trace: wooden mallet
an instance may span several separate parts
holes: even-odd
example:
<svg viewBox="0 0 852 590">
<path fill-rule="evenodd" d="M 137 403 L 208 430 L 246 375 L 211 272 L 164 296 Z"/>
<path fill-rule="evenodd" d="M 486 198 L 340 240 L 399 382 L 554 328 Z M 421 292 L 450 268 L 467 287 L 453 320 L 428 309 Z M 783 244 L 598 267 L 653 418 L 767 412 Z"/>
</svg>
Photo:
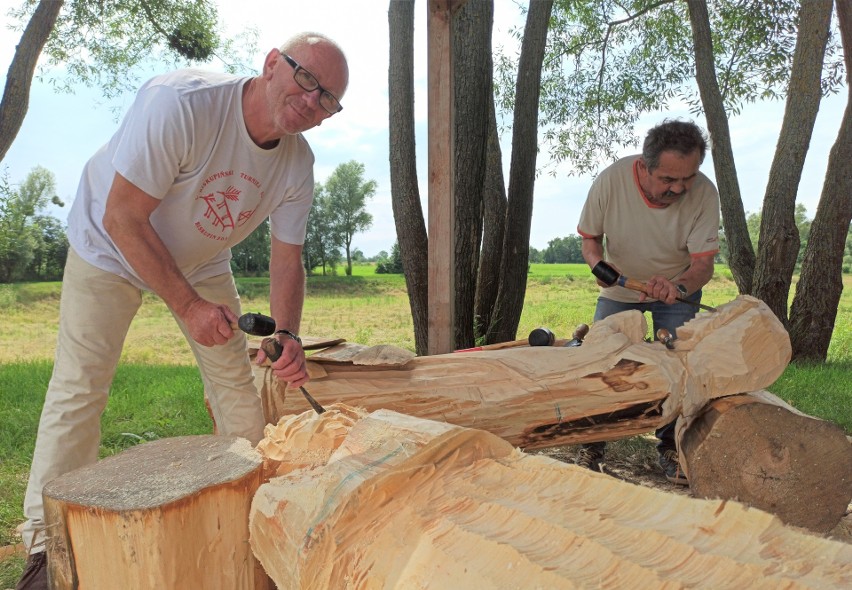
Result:
<svg viewBox="0 0 852 590">
<path fill-rule="evenodd" d="M 607 286 L 610 287 L 616 285 L 636 291 L 646 293 L 645 288 L 645 284 L 637 280 L 628 278 L 622 275 L 606 262 L 601 259 L 592 269 L 593 275 Z M 699 303 L 687 300 L 676 296 L 676 300 L 708 311 L 715 312 L 716 308 Z"/>
<path fill-rule="evenodd" d="M 471 352 L 491 350 L 497 350 L 525 346 L 551 346 L 556 342 L 555 334 L 549 329 L 545 327 L 540 327 L 532 330 L 529 335 L 528 338 L 492 344 L 478 346 L 470 348 L 454 350 L 453 352 Z"/>
</svg>

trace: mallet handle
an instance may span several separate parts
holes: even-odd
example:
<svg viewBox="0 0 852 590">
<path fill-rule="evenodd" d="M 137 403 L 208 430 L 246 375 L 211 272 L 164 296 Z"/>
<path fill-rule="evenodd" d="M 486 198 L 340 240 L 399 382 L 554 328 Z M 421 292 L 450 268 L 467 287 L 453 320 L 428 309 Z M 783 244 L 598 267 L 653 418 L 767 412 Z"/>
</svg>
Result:
<svg viewBox="0 0 852 590">
<path fill-rule="evenodd" d="M 645 285 L 640 281 L 628 278 L 622 275 L 618 278 L 617 285 L 636 291 L 645 292 Z M 713 312 L 717 311 L 715 308 L 699 303 L 688 300 L 677 296 L 675 299 L 680 302 Z"/>
</svg>

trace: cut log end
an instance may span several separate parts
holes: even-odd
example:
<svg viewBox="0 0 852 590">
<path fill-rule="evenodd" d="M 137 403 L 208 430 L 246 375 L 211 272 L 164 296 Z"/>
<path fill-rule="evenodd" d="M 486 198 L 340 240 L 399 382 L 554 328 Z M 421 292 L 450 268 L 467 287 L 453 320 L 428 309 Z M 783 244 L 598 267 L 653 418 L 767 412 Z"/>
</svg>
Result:
<svg viewBox="0 0 852 590">
<path fill-rule="evenodd" d="M 189 436 L 158 440 L 128 449 L 117 455 L 60 476 L 44 487 L 45 515 L 49 533 L 47 546 L 49 579 L 54 590 L 78 588 L 122 588 L 130 590 L 153 588 L 185 588 L 267 590 L 270 581 L 251 553 L 248 543 L 248 520 L 251 498 L 263 480 L 263 461 L 245 438 L 212 436 Z"/>
<path fill-rule="evenodd" d="M 697 497 L 734 499 L 777 515 L 786 523 L 822 533 L 830 531 L 842 518 L 852 497 L 852 455 L 850 445 L 841 429 L 832 423 L 793 413 L 774 405 L 746 399 L 748 403 L 730 403 L 723 399 L 714 401 L 684 435 L 681 445 L 693 491 Z"/>
<path fill-rule="evenodd" d="M 116 455 L 58 478 L 45 486 L 44 494 L 55 500 L 83 506 L 95 502 L 99 508 L 110 511 L 141 510 L 157 507 L 194 494 L 206 488 L 241 477 L 257 468 L 261 461 L 260 456 L 246 439 L 235 437 L 205 436 L 187 436 L 163 439 L 130 448 Z"/>
</svg>

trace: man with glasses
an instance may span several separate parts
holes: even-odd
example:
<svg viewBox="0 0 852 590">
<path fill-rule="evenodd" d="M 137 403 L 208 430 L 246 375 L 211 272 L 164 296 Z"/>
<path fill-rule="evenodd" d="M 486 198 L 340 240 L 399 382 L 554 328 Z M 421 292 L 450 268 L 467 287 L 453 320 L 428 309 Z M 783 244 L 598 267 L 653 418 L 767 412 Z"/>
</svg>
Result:
<svg viewBox="0 0 852 590">
<path fill-rule="evenodd" d="M 651 313 L 654 334 L 663 327 L 675 337 L 676 329 L 695 316 L 696 306 L 676 301 L 676 297 L 699 303 L 703 287 L 713 276 L 715 255 L 718 251 L 719 199 L 715 185 L 698 170 L 706 153 L 707 143 L 702 130 L 691 122 L 667 120 L 651 129 L 645 138 L 642 154 L 623 158 L 601 172 L 592 185 L 577 228 L 582 239 L 582 255 L 592 269 L 602 260 L 606 260 L 622 274 L 645 283 L 645 292 L 641 293 L 618 286 L 607 287 L 598 280 L 601 290 L 594 316 L 596 322 L 615 313 L 630 310 Z M 657 429 L 659 463 L 669 481 L 682 485 L 689 485 L 680 467 L 674 436 L 674 422 Z M 578 465 L 598 471 L 605 454 L 606 442 L 583 445 L 575 461 Z"/>
<path fill-rule="evenodd" d="M 264 420 L 243 333 L 232 329 L 242 310 L 230 267 L 230 250 L 268 218 L 271 230 L 270 305 L 283 353 L 271 366 L 276 377 L 296 388 L 308 380 L 304 354 L 298 335 L 306 283 L 301 254 L 314 187 L 313 154 L 302 134 L 342 110 L 340 102 L 348 85 L 348 65 L 342 50 L 330 39 L 314 32 L 297 35 L 266 55 L 261 74 L 250 79 L 197 70 L 182 70 L 156 77 L 143 85 L 115 135 L 86 164 L 69 218 L 68 237 L 71 246 L 64 276 L 55 364 L 41 417 L 25 502 L 24 542 L 31 555 L 17 589 L 47 588 L 42 487 L 57 476 L 97 460 L 100 438 L 100 419 L 130 323 L 141 305 L 143 290 L 158 294 L 168 306 L 195 353 L 218 433 L 245 437 L 255 444 L 263 437 Z"/>
</svg>

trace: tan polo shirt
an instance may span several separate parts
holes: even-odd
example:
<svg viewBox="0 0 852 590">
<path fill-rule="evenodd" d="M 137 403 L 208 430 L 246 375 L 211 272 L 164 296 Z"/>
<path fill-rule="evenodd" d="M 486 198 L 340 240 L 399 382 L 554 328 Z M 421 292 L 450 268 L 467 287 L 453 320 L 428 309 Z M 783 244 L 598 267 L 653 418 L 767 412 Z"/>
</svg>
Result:
<svg viewBox="0 0 852 590">
<path fill-rule="evenodd" d="M 719 250 L 718 234 L 720 218 L 718 193 L 711 180 L 699 171 L 693 185 L 683 198 L 665 208 L 655 206 L 647 201 L 639 185 L 636 164 L 640 156 L 636 155 L 621 159 L 602 171 L 592 184 L 576 230 L 584 238 L 605 237 L 605 259 L 617 267 L 624 276 L 644 282 L 654 275 L 661 275 L 675 281 L 690 265 L 692 257 L 714 256 Z M 617 286 L 602 289 L 602 296 L 620 302 L 638 302 L 640 293 Z"/>
</svg>

